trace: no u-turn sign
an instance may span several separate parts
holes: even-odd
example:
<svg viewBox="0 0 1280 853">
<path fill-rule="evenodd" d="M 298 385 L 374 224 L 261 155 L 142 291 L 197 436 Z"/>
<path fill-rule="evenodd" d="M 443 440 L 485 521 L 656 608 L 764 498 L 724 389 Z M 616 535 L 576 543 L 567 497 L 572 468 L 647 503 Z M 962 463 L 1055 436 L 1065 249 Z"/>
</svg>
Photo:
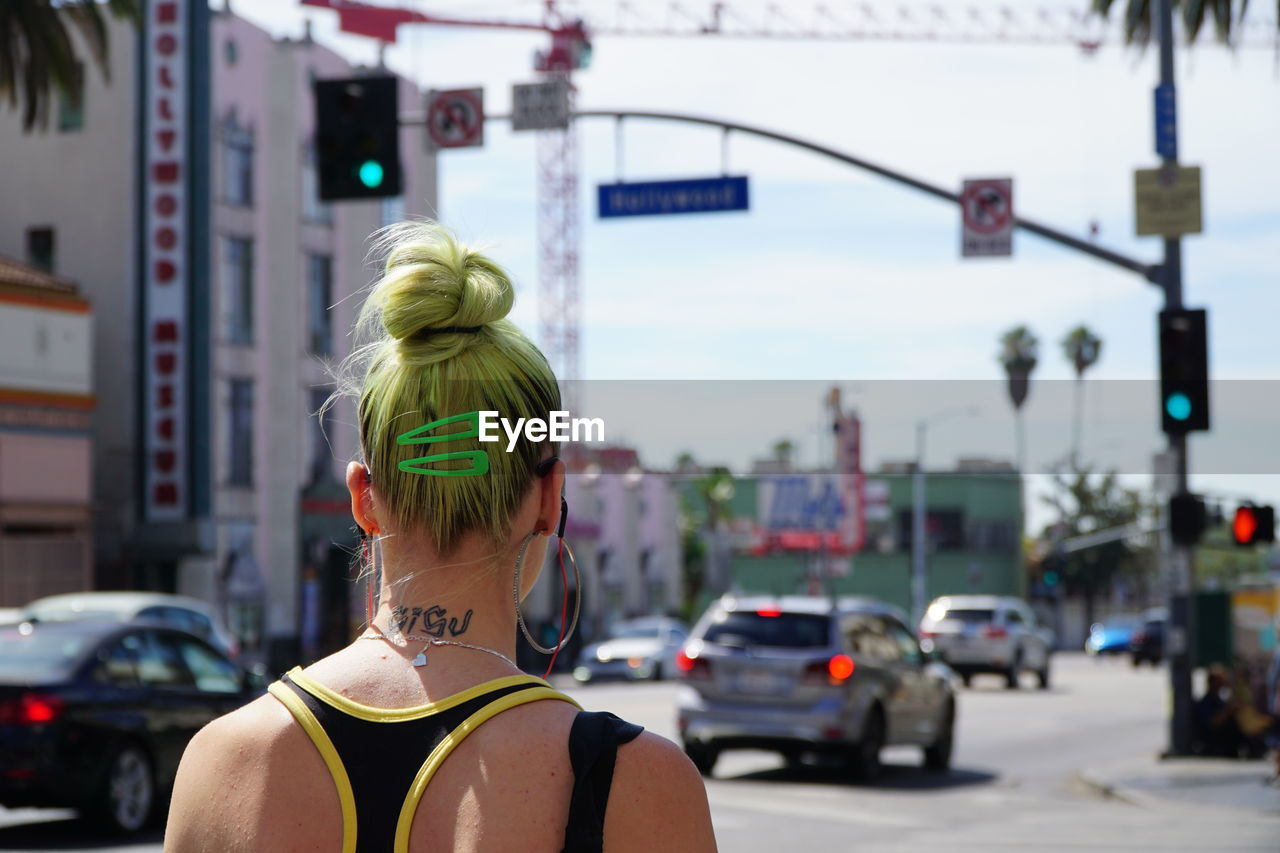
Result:
<svg viewBox="0 0 1280 853">
<path fill-rule="evenodd" d="M 1012 238 L 1014 222 L 1012 191 L 1012 179 L 973 179 L 965 181 L 961 195 L 962 221 L 962 256 L 1008 256 L 1012 254 Z"/>
</svg>

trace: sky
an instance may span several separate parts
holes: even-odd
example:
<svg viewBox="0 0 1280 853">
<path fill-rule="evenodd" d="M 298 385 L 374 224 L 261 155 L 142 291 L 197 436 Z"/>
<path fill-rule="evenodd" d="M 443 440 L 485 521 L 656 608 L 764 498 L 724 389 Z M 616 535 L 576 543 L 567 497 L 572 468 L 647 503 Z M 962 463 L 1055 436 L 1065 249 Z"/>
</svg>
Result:
<svg viewBox="0 0 1280 853">
<path fill-rule="evenodd" d="M 752 396 L 766 380 L 799 380 L 767 385 L 779 400 L 775 436 L 795 441 L 802 462 L 817 464 L 831 455 L 821 425 L 821 390 L 835 382 L 864 414 L 868 464 L 914 454 L 914 422 L 944 409 L 940 388 L 982 388 L 979 416 L 950 418 L 929 431 L 928 464 L 944 468 L 960 454 L 1013 459 L 1013 416 L 998 390 L 997 338 L 1013 325 L 1026 323 L 1042 341 L 1027 409 L 1029 470 L 1039 470 L 1067 450 L 1071 369 L 1058 343 L 1069 329 L 1083 322 L 1105 342 L 1085 394 L 1084 459 L 1137 475 L 1163 443 L 1155 410 L 1113 416 L 1129 388 L 1139 397 L 1157 375 L 1156 318 L 1163 294 L 1141 278 L 1022 232 L 1015 235 L 1012 258 L 962 259 L 955 206 L 799 149 L 733 134 L 723 163 L 720 131 L 668 123 L 591 119 L 580 122 L 582 373 L 603 408 L 632 380 L 703 380 Z M 957 191 L 965 177 L 1013 177 L 1016 212 L 1085 239 L 1096 221 L 1099 244 L 1147 262 L 1159 261 L 1160 240 L 1134 236 L 1132 171 L 1154 166 L 1152 103 L 1157 54 L 1112 43 L 1089 56 L 1073 45 L 977 45 L 596 36 L 591 67 L 575 75 L 579 109 L 643 109 L 691 113 L 770 128 L 827 145 Z M 1192 488 L 1280 501 L 1280 462 L 1271 444 L 1280 353 L 1274 342 L 1280 298 L 1280 49 L 1226 49 L 1206 42 L 1176 57 L 1181 161 L 1202 167 L 1204 233 L 1183 240 L 1185 304 L 1209 309 L 1211 371 L 1214 379 L 1251 380 L 1214 386 L 1215 432 L 1192 438 Z M 483 148 L 441 152 L 438 218 L 468 240 L 484 244 L 512 272 L 520 294 L 511 319 L 536 331 L 537 263 L 534 136 L 490 121 Z M 409 26 L 386 54 L 387 65 L 430 89 L 483 86 L 487 113 L 507 113 L 512 84 L 535 80 L 531 56 L 548 41 L 541 33 Z M 599 221 L 594 214 L 596 184 L 718 175 L 724 170 L 751 178 L 750 212 Z M 707 435 L 647 436 L 633 418 L 623 431 L 653 465 L 668 466 L 682 439 L 699 457 L 740 467 L 769 449 L 762 430 L 718 429 L 715 415 L 697 419 L 699 400 L 682 400 Z M 376 60 L 374 43 L 337 33 L 337 14 L 280 0 L 233 3 L 234 10 L 276 34 L 298 36 L 307 18 L 315 38 L 359 63 Z M 413 9 L 470 17 L 538 20 L 541 2 L 404 2 Z M 607 20 L 620 3 L 578 2 L 588 20 Z M 1026 8 L 1085 8 L 1084 1 L 1032 0 Z M 958 10 L 991 2 L 935 0 L 928 5 Z M 749 12 L 762 3 L 731 0 L 729 8 Z M 711 3 L 681 2 L 696 16 Z"/>
</svg>

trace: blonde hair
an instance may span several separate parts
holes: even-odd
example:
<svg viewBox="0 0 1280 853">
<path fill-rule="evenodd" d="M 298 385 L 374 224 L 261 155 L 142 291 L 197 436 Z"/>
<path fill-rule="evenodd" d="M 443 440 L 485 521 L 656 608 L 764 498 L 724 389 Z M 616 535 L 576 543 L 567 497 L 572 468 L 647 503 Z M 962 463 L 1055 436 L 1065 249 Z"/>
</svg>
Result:
<svg viewBox="0 0 1280 853">
<path fill-rule="evenodd" d="M 440 554 L 448 554 L 463 534 L 478 530 L 496 545 L 509 538 L 512 515 L 530 486 L 535 466 L 548 453 L 545 445 L 520 437 L 508 453 L 506 441 L 480 443 L 477 437 L 415 445 L 398 445 L 396 436 L 442 418 L 478 411 L 497 411 L 502 419 L 547 418 L 562 405 L 558 384 L 543 353 L 507 318 L 515 300 L 508 274 L 490 258 L 460 243 L 449 230 L 430 222 L 405 222 L 381 231 L 374 250 L 386 253 L 385 270 L 370 291 L 355 323 L 358 346 L 346 363 L 345 373 L 354 379 L 361 447 L 378 493 L 401 530 L 426 529 Z M 400 463 L 428 454 L 486 450 L 489 460 L 488 473 L 476 476 L 434 476 L 400 470 Z M 452 424 L 432 432 L 441 435 L 460 431 L 466 425 Z M 454 463 L 442 462 L 431 467 L 447 469 Z"/>
</svg>

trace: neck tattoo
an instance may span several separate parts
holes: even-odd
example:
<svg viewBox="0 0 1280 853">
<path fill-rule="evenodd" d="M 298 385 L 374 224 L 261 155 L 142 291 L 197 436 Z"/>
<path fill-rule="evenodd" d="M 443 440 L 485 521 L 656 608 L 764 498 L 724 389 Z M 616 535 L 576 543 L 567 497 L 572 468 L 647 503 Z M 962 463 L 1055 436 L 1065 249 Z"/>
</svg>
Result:
<svg viewBox="0 0 1280 853">
<path fill-rule="evenodd" d="M 420 640 L 426 642 L 412 660 L 412 665 L 419 668 L 427 666 L 426 650 L 432 646 L 454 646 L 482 652 L 498 657 L 514 668 L 519 668 L 509 657 L 495 650 L 472 644 L 443 638 L 446 631 L 454 637 L 467 632 L 474 610 L 468 609 L 460 622 L 457 617 L 449 617 L 445 608 L 435 605 L 426 608 L 397 605 L 391 609 L 391 617 L 386 631 L 372 623 L 368 626 L 375 634 L 363 634 L 360 639 L 379 639 L 398 646 L 409 640 Z M 415 629 L 423 634 L 414 634 Z"/>
</svg>

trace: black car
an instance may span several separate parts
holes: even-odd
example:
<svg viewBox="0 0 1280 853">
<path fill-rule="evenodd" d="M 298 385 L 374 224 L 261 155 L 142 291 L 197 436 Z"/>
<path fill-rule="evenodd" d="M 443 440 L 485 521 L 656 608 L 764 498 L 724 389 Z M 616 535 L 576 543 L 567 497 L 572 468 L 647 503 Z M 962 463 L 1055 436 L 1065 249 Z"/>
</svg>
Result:
<svg viewBox="0 0 1280 853">
<path fill-rule="evenodd" d="M 261 691 L 261 680 L 242 671 L 221 652 L 192 634 L 166 627 L 96 622 L 34 623 L 0 626 L 0 805 L 8 807 L 72 807 L 101 820 L 118 832 L 142 830 L 172 785 L 182 753 L 191 737 L 209 721 L 242 705 Z"/>
<path fill-rule="evenodd" d="M 1153 666 L 1159 665 L 1164 656 L 1166 617 L 1164 608 L 1152 608 L 1144 614 L 1142 626 L 1134 632 L 1130 645 L 1133 666 L 1136 667 L 1145 661 Z"/>
</svg>

